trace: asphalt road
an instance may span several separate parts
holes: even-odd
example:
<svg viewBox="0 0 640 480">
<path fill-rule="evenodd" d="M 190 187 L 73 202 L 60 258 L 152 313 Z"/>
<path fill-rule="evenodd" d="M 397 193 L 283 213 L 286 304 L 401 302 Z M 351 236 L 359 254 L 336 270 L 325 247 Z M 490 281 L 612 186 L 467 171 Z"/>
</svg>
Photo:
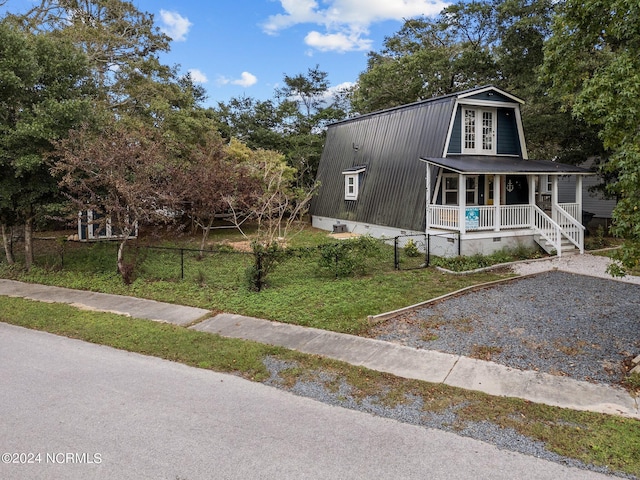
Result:
<svg viewBox="0 0 640 480">
<path fill-rule="evenodd" d="M 570 468 L 512 452 L 498 450 L 494 446 L 441 431 L 427 429 L 323 404 L 243 379 L 0 323 L 0 479 L 169 479 L 174 480 L 219 479 L 298 479 L 309 478 L 370 479 L 550 479 L 604 479 L 608 476 Z"/>
</svg>

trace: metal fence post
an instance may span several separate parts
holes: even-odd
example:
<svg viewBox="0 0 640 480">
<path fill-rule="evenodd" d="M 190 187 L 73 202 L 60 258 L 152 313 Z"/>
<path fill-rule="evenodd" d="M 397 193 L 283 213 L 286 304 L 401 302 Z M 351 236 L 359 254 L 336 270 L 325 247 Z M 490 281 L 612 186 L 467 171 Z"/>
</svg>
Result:
<svg viewBox="0 0 640 480">
<path fill-rule="evenodd" d="M 399 237 L 397 235 L 394 239 L 394 268 L 399 271 L 399 260 L 398 241 Z"/>
<path fill-rule="evenodd" d="M 184 277 L 184 249 L 182 248 L 180 249 L 181 263 L 181 278 L 183 281 Z"/>
</svg>

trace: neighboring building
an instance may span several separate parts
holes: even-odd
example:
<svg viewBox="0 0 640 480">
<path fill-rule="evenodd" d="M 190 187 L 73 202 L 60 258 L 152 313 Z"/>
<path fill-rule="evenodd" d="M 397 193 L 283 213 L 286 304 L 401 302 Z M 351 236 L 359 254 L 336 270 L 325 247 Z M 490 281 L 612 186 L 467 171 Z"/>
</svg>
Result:
<svg viewBox="0 0 640 480">
<path fill-rule="evenodd" d="M 81 241 L 86 241 L 109 240 L 120 239 L 124 237 L 121 231 L 113 227 L 109 218 L 106 219 L 93 210 L 86 210 L 78 213 L 78 232 L 74 239 Z M 127 238 L 137 238 L 138 234 L 137 222 L 134 230 Z"/>
<path fill-rule="evenodd" d="M 547 251 L 583 250 L 584 229 L 581 223 L 583 176 L 591 174 L 588 169 L 549 161 L 528 160 L 520 113 L 521 100 L 493 86 L 487 86 L 356 117 L 329 125 L 325 146 L 318 169 L 319 193 L 310 206 L 313 226 L 327 230 L 344 230 L 386 238 L 409 234 L 428 233 L 431 253 L 443 256 L 486 254 L 508 246 L 540 244 Z M 576 186 L 570 202 L 558 203 L 558 178 L 564 174 L 575 178 Z M 549 193 L 539 189 L 540 178 L 549 178 Z"/>
<path fill-rule="evenodd" d="M 585 213 L 585 221 L 589 221 L 588 226 L 592 229 L 600 225 L 607 227 L 611 225 L 613 208 L 618 204 L 615 198 L 605 198 L 603 192 L 595 187 L 599 186 L 603 183 L 603 179 L 601 175 L 597 174 L 591 176 L 585 177 L 582 184 L 582 209 Z M 559 178 L 558 187 L 558 196 L 559 202 L 564 202 L 569 201 L 573 196 L 575 189 L 575 177 L 569 176 L 564 176 Z M 593 171 L 596 170 L 592 161 L 588 161 L 580 165 Z"/>
</svg>

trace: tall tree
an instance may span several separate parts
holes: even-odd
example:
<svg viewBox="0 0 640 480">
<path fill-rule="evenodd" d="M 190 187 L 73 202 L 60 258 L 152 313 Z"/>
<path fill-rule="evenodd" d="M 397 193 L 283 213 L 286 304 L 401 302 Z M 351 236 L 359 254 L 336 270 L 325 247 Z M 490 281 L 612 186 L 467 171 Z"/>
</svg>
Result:
<svg viewBox="0 0 640 480">
<path fill-rule="evenodd" d="M 21 32 L 4 22 L 0 22 L 0 76 L 2 83 L 0 90 L 0 204 L 0 214 L 3 224 L 11 221 L 24 225 L 26 269 L 30 268 L 33 261 L 32 234 L 34 221 L 39 208 L 55 199 L 59 192 L 57 183 L 49 172 L 49 165 L 44 156 L 53 149 L 52 142 L 65 136 L 69 130 L 90 116 L 90 103 L 87 96 L 91 91 L 86 60 L 85 56 L 68 42 L 54 38 L 49 34 L 32 35 Z"/>
<path fill-rule="evenodd" d="M 305 73 L 292 76 L 284 75 L 284 86 L 276 90 L 274 100 L 259 101 L 249 97 L 231 99 L 228 103 L 220 103 L 216 110 L 221 132 L 227 138 L 238 138 L 250 148 L 278 151 L 284 154 L 288 163 L 296 172 L 296 182 L 298 186 L 307 188 L 313 185 L 324 141 L 325 129 L 327 123 L 345 118 L 347 114 L 347 104 L 344 92 L 334 91 L 329 87 L 328 74 L 316 66 Z"/>
<path fill-rule="evenodd" d="M 617 180 L 610 189 L 620 197 L 613 214 L 614 221 L 613 232 L 626 240 L 623 247 L 616 255 L 621 264 L 611 270 L 615 274 L 623 274 L 626 269 L 637 267 L 640 262 L 640 154 L 640 131 L 638 127 L 638 115 L 640 104 L 640 24 L 632 20 L 640 17 L 640 4 L 634 0 L 566 0 L 556 17 L 553 26 L 553 34 L 546 46 L 545 72 L 552 83 L 552 91 L 576 117 L 596 127 L 604 146 L 612 153 L 606 168 L 617 176 Z"/>
<path fill-rule="evenodd" d="M 492 53 L 495 45 L 495 11 L 490 2 L 460 2 L 445 8 L 436 19 L 425 17 L 406 20 L 399 32 L 385 40 L 382 52 L 370 52 L 366 71 L 360 75 L 352 100 L 354 110 L 363 113 L 408 103 L 461 90 L 481 84 L 496 83 L 500 80 L 499 71 Z"/>
<path fill-rule="evenodd" d="M 483 0 L 471 2 L 460 2 L 447 7 L 435 18 L 408 19 L 398 33 L 387 38 L 381 52 L 370 52 L 367 70 L 360 75 L 357 86 L 352 93 L 353 109 L 362 113 L 412 102 L 486 84 L 493 84 L 526 100 L 522 113 L 528 142 L 528 151 L 532 158 L 554 159 L 566 163 L 581 163 L 591 156 L 603 156 L 602 146 L 592 128 L 560 109 L 560 102 L 548 95 L 548 82 L 540 81 L 539 73 L 544 57 L 544 45 L 550 34 L 553 14 L 558 3 L 551 0 Z"/>
</svg>

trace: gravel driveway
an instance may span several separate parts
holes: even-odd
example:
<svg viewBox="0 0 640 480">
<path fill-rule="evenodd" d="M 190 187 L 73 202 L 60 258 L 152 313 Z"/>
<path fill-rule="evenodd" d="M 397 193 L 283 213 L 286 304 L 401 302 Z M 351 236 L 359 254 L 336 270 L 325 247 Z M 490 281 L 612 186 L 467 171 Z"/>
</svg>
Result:
<svg viewBox="0 0 640 480">
<path fill-rule="evenodd" d="M 447 299 L 391 319 L 373 328 L 369 334 L 376 338 L 415 347 L 474 357 L 525 370 L 534 370 L 588 381 L 613 384 L 620 383 L 626 372 L 625 364 L 640 353 L 640 285 L 558 271 L 549 271 L 478 291 Z"/>
</svg>

